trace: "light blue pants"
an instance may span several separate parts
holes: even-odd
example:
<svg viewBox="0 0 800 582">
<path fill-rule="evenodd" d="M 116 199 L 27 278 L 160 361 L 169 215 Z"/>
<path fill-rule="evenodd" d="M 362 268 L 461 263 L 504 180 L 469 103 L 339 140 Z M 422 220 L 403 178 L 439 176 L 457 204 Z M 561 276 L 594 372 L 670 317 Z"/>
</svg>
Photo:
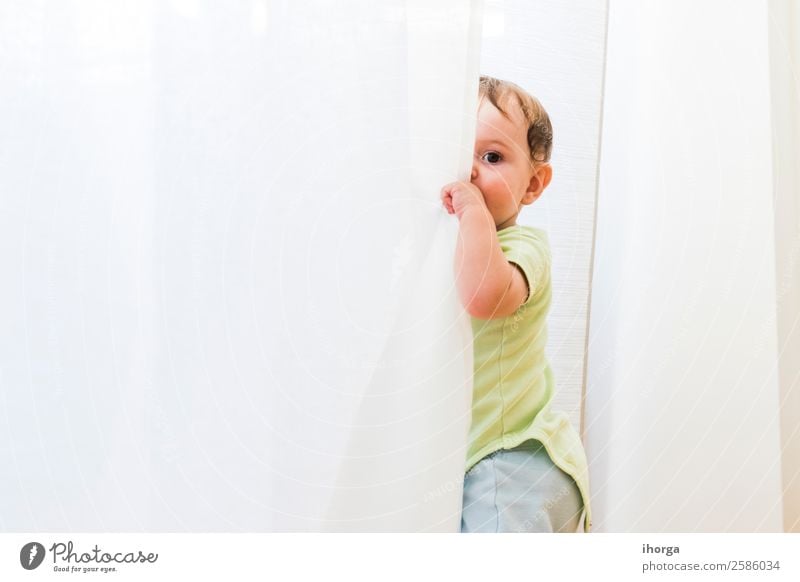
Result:
<svg viewBox="0 0 800 582">
<path fill-rule="evenodd" d="M 574 479 L 555 465 L 540 442 L 535 440 L 529 440 L 512 449 L 497 451 L 480 460 L 466 473 L 464 481 L 461 532 L 577 532 L 583 516 L 583 501 Z"/>
</svg>

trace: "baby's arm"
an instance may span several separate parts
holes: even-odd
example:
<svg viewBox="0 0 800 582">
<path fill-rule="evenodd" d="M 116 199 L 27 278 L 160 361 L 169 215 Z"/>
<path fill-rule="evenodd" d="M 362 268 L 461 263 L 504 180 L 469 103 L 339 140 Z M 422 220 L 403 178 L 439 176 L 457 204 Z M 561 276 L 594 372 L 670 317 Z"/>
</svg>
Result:
<svg viewBox="0 0 800 582">
<path fill-rule="evenodd" d="M 499 244 L 495 223 L 485 204 L 482 193 L 474 184 L 463 182 L 454 182 L 442 188 L 442 200 L 449 213 L 456 213 L 459 219 L 459 234 L 455 257 L 456 282 L 461 301 L 470 315 L 479 319 L 491 319 L 509 316 L 515 312 L 528 296 L 528 285 L 520 269 L 507 260 Z"/>
</svg>

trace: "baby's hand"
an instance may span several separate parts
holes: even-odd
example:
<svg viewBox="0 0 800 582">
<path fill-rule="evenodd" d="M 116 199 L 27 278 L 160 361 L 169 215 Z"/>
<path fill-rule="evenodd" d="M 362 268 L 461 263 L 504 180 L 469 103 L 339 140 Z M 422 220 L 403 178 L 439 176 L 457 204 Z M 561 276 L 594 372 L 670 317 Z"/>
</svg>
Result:
<svg viewBox="0 0 800 582">
<path fill-rule="evenodd" d="M 446 185 L 442 189 L 440 195 L 442 202 L 449 214 L 455 214 L 460 218 L 464 211 L 471 206 L 476 206 L 485 208 L 485 201 L 482 193 L 480 189 L 472 183 L 468 182 L 457 181 Z"/>
</svg>

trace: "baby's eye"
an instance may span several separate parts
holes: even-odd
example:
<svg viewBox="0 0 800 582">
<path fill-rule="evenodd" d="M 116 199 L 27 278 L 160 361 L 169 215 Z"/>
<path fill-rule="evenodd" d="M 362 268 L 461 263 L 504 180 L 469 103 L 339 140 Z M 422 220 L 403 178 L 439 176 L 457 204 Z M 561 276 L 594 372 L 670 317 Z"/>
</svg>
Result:
<svg viewBox="0 0 800 582">
<path fill-rule="evenodd" d="M 502 159 L 502 157 L 499 153 L 495 152 L 488 152 L 482 156 L 483 160 L 491 164 L 499 163 Z"/>
</svg>

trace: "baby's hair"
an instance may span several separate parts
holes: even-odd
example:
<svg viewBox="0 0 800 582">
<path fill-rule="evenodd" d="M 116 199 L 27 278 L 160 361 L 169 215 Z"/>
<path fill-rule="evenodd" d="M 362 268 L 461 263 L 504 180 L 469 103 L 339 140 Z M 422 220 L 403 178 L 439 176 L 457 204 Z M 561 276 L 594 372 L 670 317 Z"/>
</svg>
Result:
<svg viewBox="0 0 800 582">
<path fill-rule="evenodd" d="M 548 114 L 540 102 L 534 97 L 520 87 L 513 83 L 488 76 L 480 76 L 479 97 L 482 98 L 486 97 L 505 117 L 510 119 L 508 114 L 504 107 L 508 106 L 508 100 L 511 95 L 515 98 L 524 117 L 528 123 L 527 138 L 531 158 L 534 163 L 549 162 L 552 150 L 553 130 Z"/>
</svg>

